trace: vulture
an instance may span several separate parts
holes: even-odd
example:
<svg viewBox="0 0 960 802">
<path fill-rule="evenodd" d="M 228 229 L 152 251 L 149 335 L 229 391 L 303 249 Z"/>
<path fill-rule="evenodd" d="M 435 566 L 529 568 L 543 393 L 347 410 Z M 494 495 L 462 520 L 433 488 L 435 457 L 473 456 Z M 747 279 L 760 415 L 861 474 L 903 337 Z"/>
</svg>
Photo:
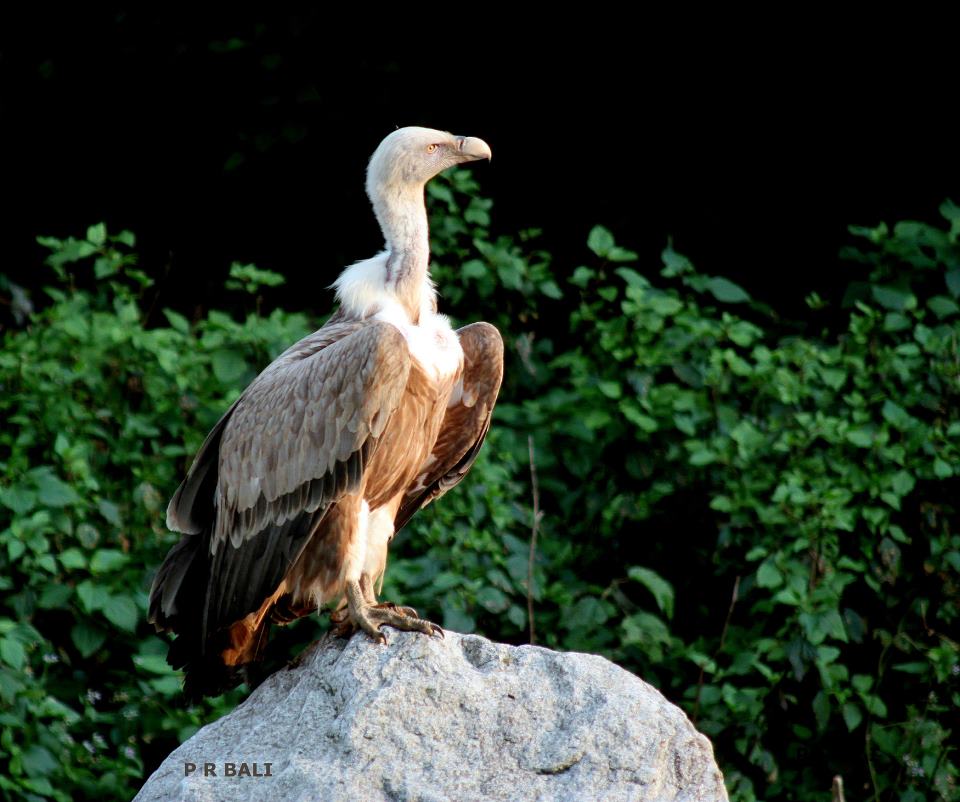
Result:
<svg viewBox="0 0 960 802">
<path fill-rule="evenodd" d="M 345 635 L 361 630 L 377 642 L 386 642 L 382 626 L 440 636 L 443 631 L 408 607 L 378 600 L 390 540 L 412 515 L 461 481 L 475 460 L 486 435 L 503 375 L 503 342 L 495 326 L 480 322 L 455 330 L 437 308 L 437 295 L 430 278 L 428 222 L 424 198 L 425 183 L 449 166 L 492 158 L 485 141 L 421 127 L 406 127 L 391 132 L 374 151 L 367 168 L 366 189 L 385 241 L 384 251 L 345 269 L 334 284 L 338 306 L 324 326 L 288 348 L 258 375 L 208 434 L 167 508 L 166 526 L 182 535 L 159 568 L 150 593 L 149 619 L 159 630 L 176 633 L 167 658 L 172 666 L 185 669 L 184 693 L 191 699 L 222 692 L 242 682 L 246 667 L 261 658 L 271 624 L 286 624 L 332 603 L 335 633 Z"/>
</svg>

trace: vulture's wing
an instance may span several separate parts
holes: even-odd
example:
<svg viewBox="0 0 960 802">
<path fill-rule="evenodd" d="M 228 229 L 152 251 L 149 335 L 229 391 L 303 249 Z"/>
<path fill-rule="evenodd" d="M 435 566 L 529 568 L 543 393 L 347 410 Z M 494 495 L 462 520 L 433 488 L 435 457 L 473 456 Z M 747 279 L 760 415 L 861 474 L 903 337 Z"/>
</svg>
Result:
<svg viewBox="0 0 960 802">
<path fill-rule="evenodd" d="M 464 367 L 462 377 L 454 389 L 433 451 L 405 495 L 395 518 L 396 531 L 405 525 L 416 511 L 442 495 L 461 481 L 475 461 L 489 428 L 492 412 L 503 377 L 503 342 L 498 330 L 488 323 L 475 323 L 458 330 L 457 334 L 464 352 Z"/>
<path fill-rule="evenodd" d="M 197 530 L 209 533 L 204 544 L 208 566 L 200 635 L 204 639 L 257 609 L 276 589 L 329 507 L 345 494 L 357 488 L 377 440 L 402 397 L 410 369 L 410 357 L 403 335 L 392 325 L 380 322 L 332 323 L 288 349 L 253 381 L 207 438 L 187 476 L 168 507 L 168 525 L 189 535 L 170 552 L 151 593 L 151 618 L 161 625 L 181 614 L 179 588 L 191 566 L 184 556 L 182 568 L 169 562 Z"/>
</svg>

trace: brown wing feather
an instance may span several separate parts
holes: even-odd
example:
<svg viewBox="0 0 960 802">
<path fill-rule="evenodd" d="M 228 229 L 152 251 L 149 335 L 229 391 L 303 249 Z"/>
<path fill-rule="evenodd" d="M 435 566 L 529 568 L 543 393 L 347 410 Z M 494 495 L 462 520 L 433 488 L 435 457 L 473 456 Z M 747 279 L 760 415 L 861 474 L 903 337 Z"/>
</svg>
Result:
<svg viewBox="0 0 960 802">
<path fill-rule="evenodd" d="M 173 531 L 196 535 L 209 526 L 213 519 L 214 508 L 210 503 L 211 493 L 216 484 L 221 436 L 226 425 L 243 396 L 240 397 L 220 419 L 204 440 L 186 476 L 169 502 L 166 518 L 167 526 Z M 329 324 L 299 341 L 284 352 L 267 369 L 264 374 L 282 360 L 305 359 L 357 331 L 363 324 L 357 320 L 343 323 Z M 213 481 L 208 493 L 202 490 L 205 483 L 210 485 L 211 476 Z M 260 376 L 254 383 L 260 381 Z"/>
<path fill-rule="evenodd" d="M 258 609 L 278 586 L 331 505 L 358 486 L 377 441 L 402 396 L 411 364 L 403 335 L 390 324 L 369 321 L 331 324 L 291 347 L 257 377 L 211 433 L 168 509 L 168 522 L 188 533 L 172 550 L 161 567 L 151 591 L 150 621 L 182 634 L 171 650 L 170 661 L 192 664 L 201 656 L 220 647 L 208 642 L 216 632 Z"/>
<path fill-rule="evenodd" d="M 462 378 L 455 389 L 430 456 L 406 493 L 395 518 L 395 529 L 399 529 L 407 523 L 414 513 L 458 484 L 473 465 L 489 429 L 491 417 L 503 376 L 503 341 L 497 329 L 488 323 L 474 323 L 457 331 L 464 354 L 464 366 Z"/>
</svg>

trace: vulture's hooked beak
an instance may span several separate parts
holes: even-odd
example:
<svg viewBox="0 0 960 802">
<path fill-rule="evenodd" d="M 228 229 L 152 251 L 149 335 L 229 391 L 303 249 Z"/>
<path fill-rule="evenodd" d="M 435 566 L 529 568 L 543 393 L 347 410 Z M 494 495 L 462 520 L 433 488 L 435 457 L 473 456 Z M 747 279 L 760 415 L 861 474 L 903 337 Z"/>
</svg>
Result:
<svg viewBox="0 0 960 802">
<path fill-rule="evenodd" d="M 458 150 L 461 155 L 461 162 L 477 161 L 483 159 L 492 160 L 492 152 L 488 144 L 481 139 L 474 137 L 457 137 L 457 142 Z"/>
</svg>

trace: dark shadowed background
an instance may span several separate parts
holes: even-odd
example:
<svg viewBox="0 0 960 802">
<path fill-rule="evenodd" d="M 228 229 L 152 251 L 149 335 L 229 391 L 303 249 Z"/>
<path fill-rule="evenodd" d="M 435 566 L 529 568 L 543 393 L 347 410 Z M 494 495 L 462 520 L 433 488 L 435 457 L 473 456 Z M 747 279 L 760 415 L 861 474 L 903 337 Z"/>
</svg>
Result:
<svg viewBox="0 0 960 802">
<path fill-rule="evenodd" d="M 801 315 L 806 293 L 839 291 L 849 278 L 833 259 L 850 223 L 934 217 L 939 202 L 959 188 L 955 131 L 946 123 L 952 104 L 934 20 L 895 33 L 836 29 L 818 21 L 700 20 L 700 31 L 673 21 L 598 19 L 562 33 L 480 22 L 452 25 L 421 43 L 382 31 L 351 43 L 325 12 L 253 11 L 220 16 L 131 10 L 78 12 L 3 24 L 1 113 L 4 150 L 3 272 L 29 285 L 42 256 L 34 236 L 80 234 L 93 220 L 136 231 L 146 271 L 168 277 L 163 302 L 183 307 L 210 302 L 232 260 L 256 263 L 287 275 L 289 297 L 308 309 L 326 310 L 331 296 L 324 289 L 343 266 L 380 248 L 379 235 L 363 194 L 363 169 L 373 147 L 395 126 L 420 124 L 483 137 L 491 143 L 496 159 L 478 171 L 486 194 L 495 199 L 494 226 L 504 232 L 538 226 L 563 269 L 572 270 L 585 255 L 586 232 L 601 222 L 654 264 L 668 236 L 698 264 L 742 282 L 757 297 Z"/>
</svg>

